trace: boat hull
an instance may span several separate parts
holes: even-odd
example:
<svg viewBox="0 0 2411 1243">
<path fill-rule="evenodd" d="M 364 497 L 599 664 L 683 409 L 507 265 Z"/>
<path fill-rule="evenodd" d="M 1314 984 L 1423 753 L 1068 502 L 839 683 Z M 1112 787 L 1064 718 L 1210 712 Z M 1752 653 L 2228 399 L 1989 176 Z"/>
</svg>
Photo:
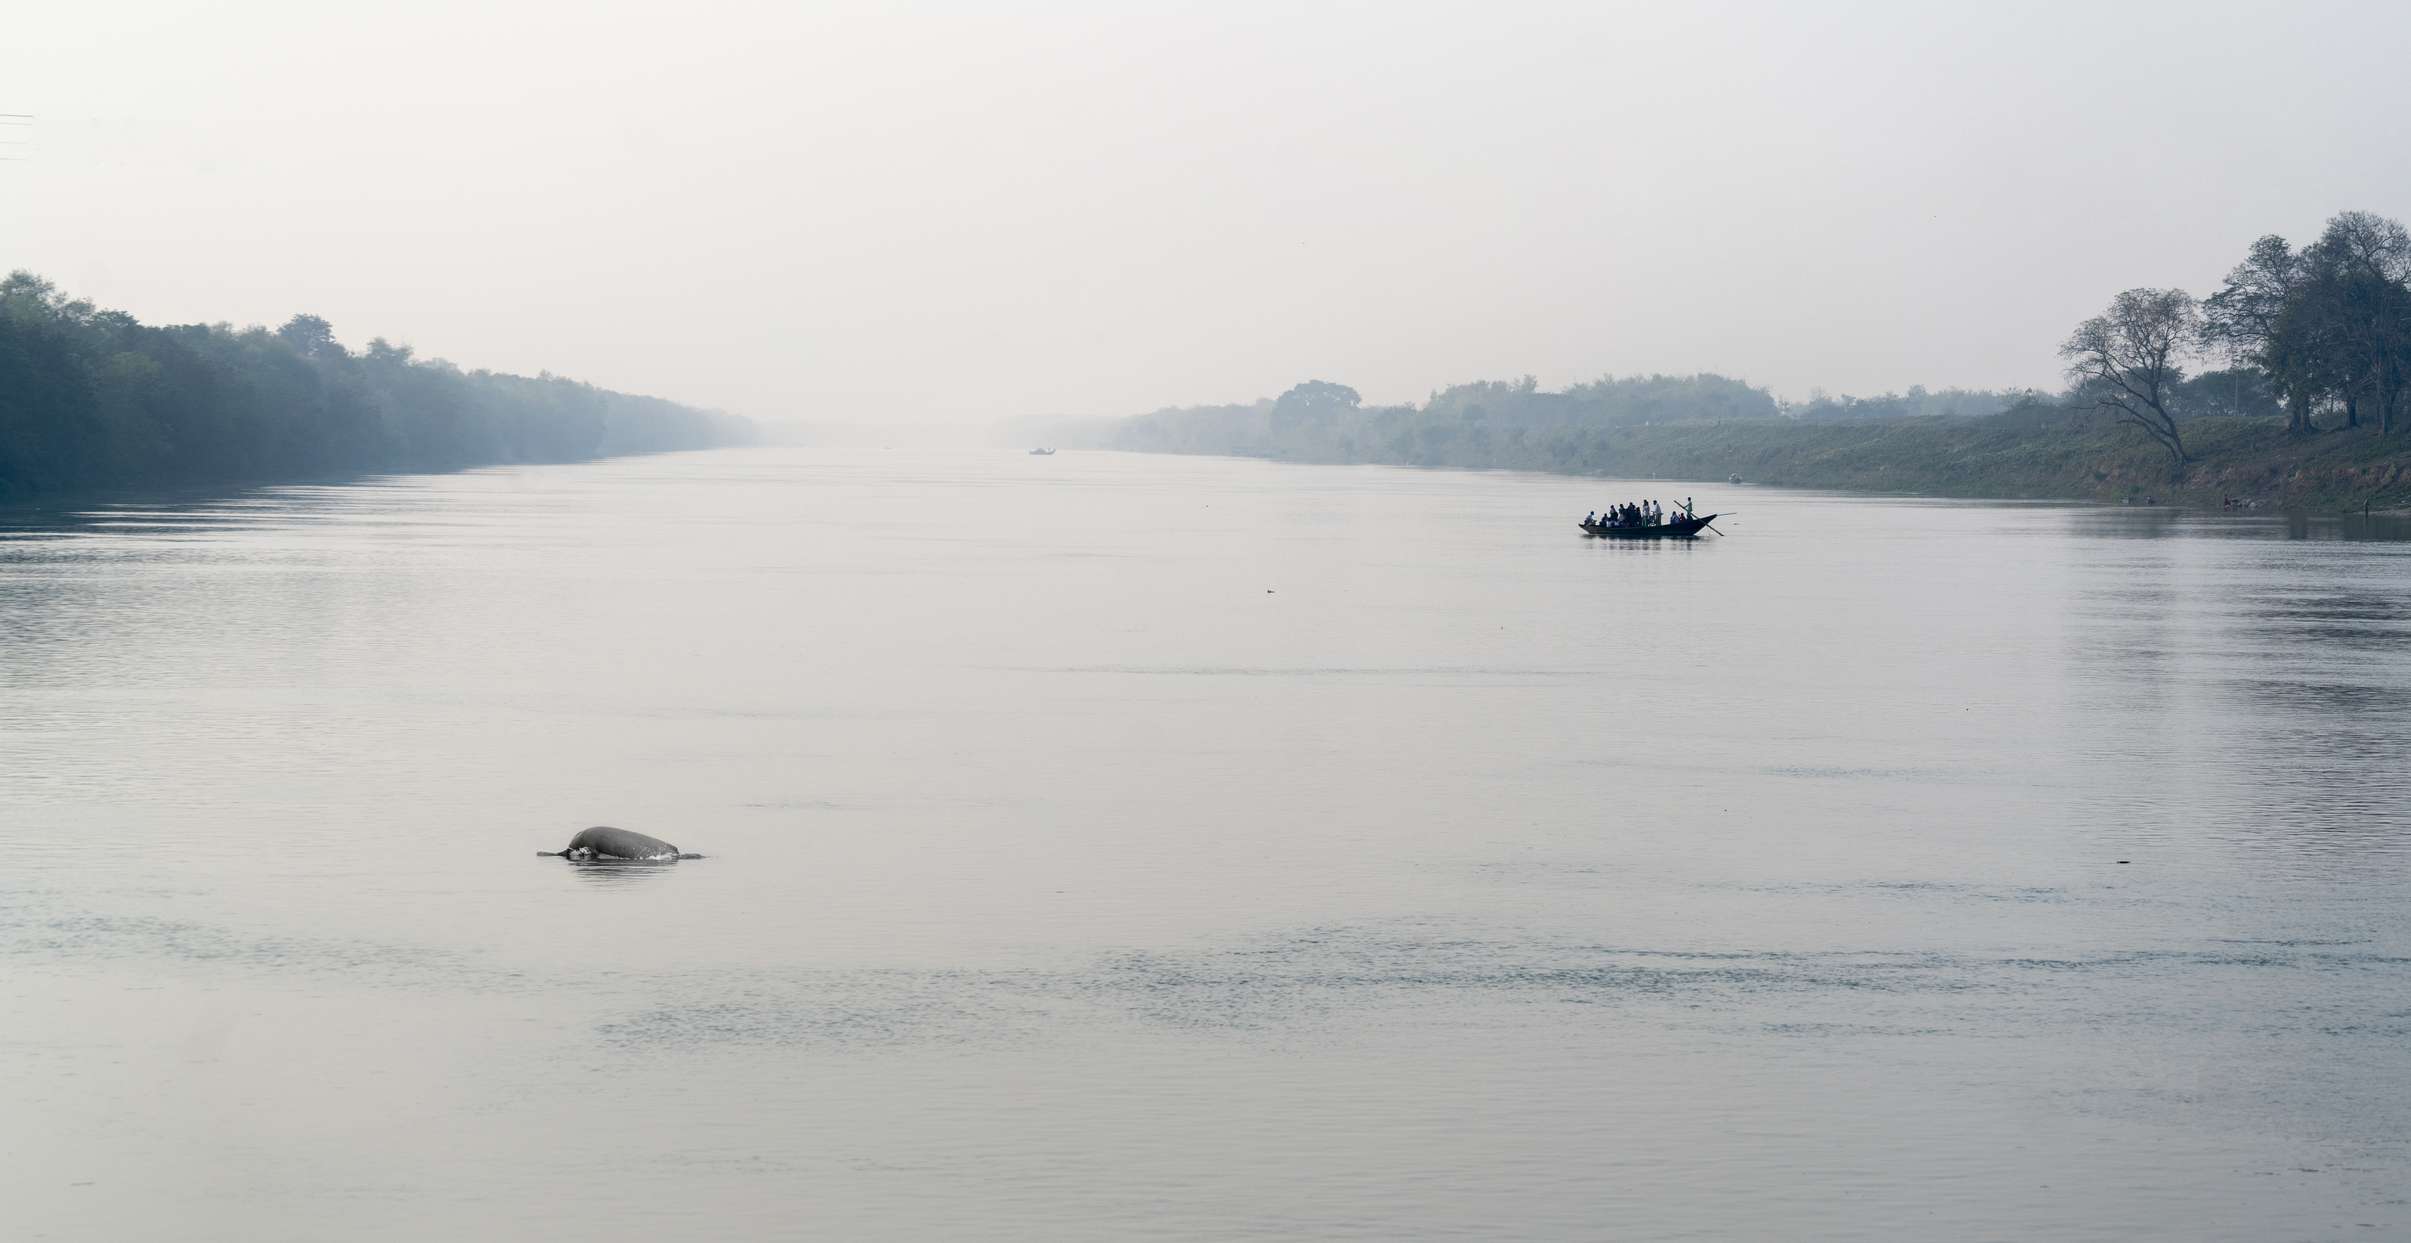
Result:
<svg viewBox="0 0 2411 1243">
<path fill-rule="evenodd" d="M 1579 524 L 1588 537 L 1622 540 L 1694 539 L 1718 515 L 1711 514 L 1694 518 L 1677 520 L 1646 526 L 1617 526 L 1586 522 Z"/>
</svg>

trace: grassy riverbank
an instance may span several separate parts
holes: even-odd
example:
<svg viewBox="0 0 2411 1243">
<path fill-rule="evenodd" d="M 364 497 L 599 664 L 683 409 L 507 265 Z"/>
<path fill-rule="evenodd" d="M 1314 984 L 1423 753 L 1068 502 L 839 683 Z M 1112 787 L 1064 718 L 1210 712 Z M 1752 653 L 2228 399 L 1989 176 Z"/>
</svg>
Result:
<svg viewBox="0 0 2411 1243">
<path fill-rule="evenodd" d="M 2270 419 L 2204 418 L 2183 425 L 2191 463 L 2174 470 L 2166 452 L 2137 433 L 2090 412 L 2039 408 L 1976 419 L 1937 418 L 1851 423 L 1762 420 L 1617 429 L 1600 433 L 1601 473 L 1718 480 L 1736 473 L 1752 483 L 1977 498 L 2139 499 L 2152 496 L 2165 503 L 2217 506 L 2230 497 L 2272 509 L 2328 512 L 2411 508 L 2411 436 L 2381 437 L 2370 427 L 2292 436 Z"/>
<path fill-rule="evenodd" d="M 1285 428 L 1241 407 L 1174 412 L 1126 420 L 1076 441 L 1139 451 L 1220 453 L 1298 461 L 1534 470 L 1578 475 L 1720 481 L 1734 474 L 1758 484 L 1975 498 L 2138 499 L 2216 507 L 2230 497 L 2265 509 L 2328 512 L 2411 508 L 2411 435 L 2379 436 L 2372 426 L 2291 436 L 2277 418 L 2199 417 L 2181 424 L 2191 462 L 2175 471 L 2166 452 L 2137 431 L 2093 410 L 2037 402 L 1993 416 L 1844 420 L 1749 417 L 1542 428 L 1479 421 L 1440 423 L 1415 411 L 1363 411 L 1325 427 Z"/>
</svg>

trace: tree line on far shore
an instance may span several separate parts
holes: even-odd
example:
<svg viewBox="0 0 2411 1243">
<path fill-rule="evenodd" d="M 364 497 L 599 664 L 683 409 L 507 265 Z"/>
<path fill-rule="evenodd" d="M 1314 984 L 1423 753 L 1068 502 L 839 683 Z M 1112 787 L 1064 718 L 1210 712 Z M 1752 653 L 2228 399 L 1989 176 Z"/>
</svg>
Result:
<svg viewBox="0 0 2411 1243">
<path fill-rule="evenodd" d="M 1542 391 L 1534 378 L 1464 384 L 1434 393 L 1424 405 L 1367 406 L 1353 387 L 1321 380 L 1302 382 L 1275 398 L 1242 404 L 1170 408 L 1118 422 L 1103 432 L 1103 444 L 1138 451 L 1226 454 L 1331 462 L 1367 461 L 1456 466 L 1516 465 L 1542 469 L 1572 469 L 1586 437 L 1598 427 L 1680 421 L 1771 419 L 1782 413 L 1771 393 L 1727 377 L 1707 375 L 1610 377 L 1557 392 Z"/>
<path fill-rule="evenodd" d="M 152 326 L 61 293 L 47 280 L 21 270 L 0 281 L 0 500 L 103 488 L 166 487 L 325 477 L 356 473 L 436 471 L 503 463 L 574 461 L 616 454 L 699 447 L 742 439 L 748 423 L 656 398 L 618 393 L 548 374 L 532 377 L 461 369 L 378 338 L 357 354 L 338 343 L 328 322 L 304 313 L 274 330 L 223 325 Z"/>
<path fill-rule="evenodd" d="M 2298 249 L 2276 235 L 2257 240 L 2217 291 L 2200 300 L 2180 289 L 2135 289 L 2119 295 L 2103 315 L 2086 320 L 2061 347 L 2069 385 L 2061 391 L 1912 388 L 1873 397 L 1835 397 L 1818 390 L 1796 403 L 1722 374 L 1609 377 L 1551 393 L 1531 378 L 1463 384 L 1436 392 L 1422 405 L 1367 406 L 1348 386 L 1315 379 L 1253 403 L 1167 408 L 1093 428 L 1056 424 L 1083 442 L 1139 451 L 1210 453 L 1320 461 L 1515 468 L 1586 473 L 1619 469 L 1622 439 L 1641 427 L 1754 419 L 1830 424 L 1938 418 L 1951 421 L 2017 412 L 2020 426 L 2040 426 L 2031 416 L 2057 412 L 2086 419 L 2099 412 L 2139 429 L 2181 468 L 2188 462 L 2184 425 L 2199 418 L 2281 421 L 2294 434 L 2373 424 L 2387 436 L 2403 421 L 2404 390 L 2411 385 L 2411 235 L 2396 221 L 2363 211 L 2336 215 L 2316 240 Z"/>
<path fill-rule="evenodd" d="M 1748 421 L 1787 426 L 1889 423 L 1932 418 L 1955 424 L 2010 412 L 2058 409 L 2075 395 L 2031 390 L 1911 389 L 1869 397 L 1834 396 L 1815 390 L 1806 401 L 1790 402 L 1740 380 L 1707 374 L 1611 377 L 1555 391 L 1542 390 L 1534 378 L 1461 384 L 1433 393 L 1423 404 L 1365 405 L 1355 388 L 1315 379 L 1253 403 L 1178 407 L 1099 424 L 1035 419 L 1025 425 L 1043 438 L 1137 451 L 1236 455 L 1319 462 L 1378 462 L 1427 466 L 1494 467 L 1584 473 L 1619 470 L 1622 437 L 1643 428 Z M 2177 417 L 2273 414 L 2279 407 L 2266 382 L 2249 369 L 2233 368 L 2172 380 L 2165 397 Z"/>
<path fill-rule="evenodd" d="M 2398 221 L 2369 212 L 2347 211 L 2332 218 L 2316 240 L 2297 249 L 2280 235 L 2258 238 L 2216 291 L 2203 299 L 2177 288 L 2135 288 L 2116 295 L 2104 313 L 2082 322 L 2060 348 L 2076 398 L 2149 435 L 2180 469 L 2190 460 L 2184 440 L 2188 365 L 2204 360 L 2225 361 L 2231 374 L 2252 379 L 2292 434 L 2320 432 L 2322 418 L 2349 429 L 2373 418 L 2380 435 L 2392 435 L 2401 421 L 2404 392 L 2411 379 L 2411 233 Z"/>
</svg>

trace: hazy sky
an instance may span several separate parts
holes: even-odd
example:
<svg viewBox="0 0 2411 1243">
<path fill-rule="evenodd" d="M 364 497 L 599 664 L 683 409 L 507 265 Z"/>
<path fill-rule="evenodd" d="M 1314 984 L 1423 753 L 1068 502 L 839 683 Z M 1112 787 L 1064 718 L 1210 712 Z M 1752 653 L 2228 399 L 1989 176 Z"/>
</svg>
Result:
<svg viewBox="0 0 2411 1243">
<path fill-rule="evenodd" d="M 1609 372 L 1721 370 L 1787 393 L 2057 383 L 2056 341 L 2119 288 L 2153 283 L 2206 290 L 2260 232 L 2306 235 L 2342 207 L 2411 216 L 2411 4 L 2268 4 L 1286 4 L 806 5 L 112 1 L 13 5 L 0 27 L 0 110 L 39 118 L 1 131 L 0 263 L 30 268 L 149 321 L 279 322 L 297 309 L 326 315 L 350 345 L 380 334 L 472 367 L 564 374 L 767 417 L 957 421 L 1030 413 L 1109 413 L 1271 394 L 1307 376 L 1349 382 L 1374 400 L 1408 400 L 1455 381 L 1535 373 L 1551 387 Z"/>
</svg>

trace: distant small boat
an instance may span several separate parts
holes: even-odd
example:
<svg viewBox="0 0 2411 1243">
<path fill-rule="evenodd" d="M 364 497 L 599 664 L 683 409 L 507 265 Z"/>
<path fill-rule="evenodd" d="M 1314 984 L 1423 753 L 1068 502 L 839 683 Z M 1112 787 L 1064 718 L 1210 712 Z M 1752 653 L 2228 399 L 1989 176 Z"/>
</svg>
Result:
<svg viewBox="0 0 2411 1243">
<path fill-rule="evenodd" d="M 1056 450 L 1052 448 L 1039 447 L 1041 448 L 1033 448 L 1028 451 L 1030 455 L 1037 456 L 1050 456 L 1055 454 Z"/>
<path fill-rule="evenodd" d="M 1729 484 L 1738 485 L 1744 481 L 1739 474 L 1735 473 L 1729 475 L 1728 480 Z"/>
<path fill-rule="evenodd" d="M 1713 514 L 1691 518 L 1680 518 L 1658 523 L 1643 525 L 1617 525 L 1586 521 L 1579 524 L 1587 536 L 1599 538 L 1632 540 L 1693 539 L 1719 515 Z"/>
</svg>

